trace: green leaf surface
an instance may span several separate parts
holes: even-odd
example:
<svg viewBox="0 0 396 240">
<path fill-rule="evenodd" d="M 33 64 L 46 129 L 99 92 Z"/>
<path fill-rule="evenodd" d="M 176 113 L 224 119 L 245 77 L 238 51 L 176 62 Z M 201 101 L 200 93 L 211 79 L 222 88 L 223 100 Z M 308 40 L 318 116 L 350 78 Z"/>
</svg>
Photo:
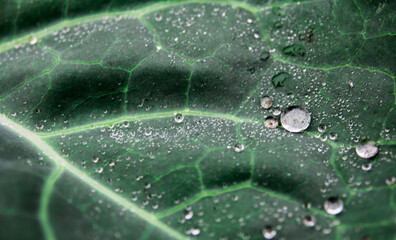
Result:
<svg viewBox="0 0 396 240">
<path fill-rule="evenodd" d="M 277 233 L 272 239 L 396 239 L 396 171 L 395 48 L 396 44 L 395 1 L 334 0 L 292 1 L 139 1 L 33 1 L 0 1 L 0 232 L 1 239 L 270 239 L 264 232 L 269 226 Z M 311 113 L 311 125 L 302 133 L 290 133 L 281 126 L 274 129 L 264 127 L 265 119 L 290 106 L 302 106 Z M 360 158 L 355 151 L 356 145 L 366 140 L 375 141 L 380 151 L 374 158 Z M 338 215 L 327 214 L 323 204 L 334 196 L 344 203 L 344 210 Z M 270 96 L 274 104 L 268 109 L 261 108 L 260 101 L 263 96 Z M 315 226 L 308 227 L 304 220 L 308 215 L 315 220 Z"/>
</svg>

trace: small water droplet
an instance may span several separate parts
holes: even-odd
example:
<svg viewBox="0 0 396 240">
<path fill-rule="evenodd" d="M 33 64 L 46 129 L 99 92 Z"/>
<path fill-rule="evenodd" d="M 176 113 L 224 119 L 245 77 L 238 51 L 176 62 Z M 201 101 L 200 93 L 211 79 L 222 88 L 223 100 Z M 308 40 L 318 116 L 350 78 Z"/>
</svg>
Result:
<svg viewBox="0 0 396 240">
<path fill-rule="evenodd" d="M 321 124 L 321 125 L 318 126 L 318 131 L 322 133 L 326 130 L 326 126 Z"/>
<path fill-rule="evenodd" d="M 155 16 L 155 20 L 158 22 L 160 22 L 162 19 L 163 18 L 161 14 L 156 14 Z"/>
<path fill-rule="evenodd" d="M 102 173 L 103 172 L 103 168 L 98 168 L 100 169 L 96 169 L 97 174 L 98 173 Z"/>
<path fill-rule="evenodd" d="M 358 156 L 362 158 L 371 158 L 378 154 L 378 148 L 375 143 L 376 142 L 371 141 L 367 141 L 357 145 L 355 149 Z"/>
<path fill-rule="evenodd" d="M 275 237 L 276 235 L 276 231 L 270 226 L 266 226 L 262 233 L 263 233 L 264 238 L 267 239 L 271 239 Z"/>
<path fill-rule="evenodd" d="M 265 109 L 269 109 L 272 105 L 273 101 L 272 100 L 269 96 L 266 96 L 262 98 L 261 97 L 260 102 L 261 106 Z"/>
<path fill-rule="evenodd" d="M 269 118 L 268 116 L 264 122 L 264 126 L 267 128 L 269 128 L 273 129 L 277 127 L 278 125 L 278 120 L 271 116 L 269 116 Z"/>
<path fill-rule="evenodd" d="M 396 177 L 392 177 L 387 179 L 386 179 L 385 183 L 389 186 L 393 185 L 396 181 Z"/>
<path fill-rule="evenodd" d="M 92 157 L 92 162 L 95 163 L 96 163 L 100 160 L 99 159 L 98 157 L 94 157 L 93 159 Z"/>
<path fill-rule="evenodd" d="M 257 39 L 261 36 L 257 33 L 254 33 L 254 38 Z"/>
<path fill-rule="evenodd" d="M 370 171 L 372 168 L 372 164 L 370 163 L 366 163 L 368 164 L 363 164 L 362 166 L 362 170 L 365 171 Z"/>
<path fill-rule="evenodd" d="M 329 199 L 325 201 L 324 206 L 324 210 L 325 208 L 326 212 L 332 215 L 336 215 L 342 212 L 343 210 L 343 201 L 339 199 L 336 197 L 330 197 Z"/>
<path fill-rule="evenodd" d="M 296 106 L 294 106 L 287 108 L 281 115 L 281 123 L 282 125 L 287 131 L 292 132 L 300 132 L 308 128 L 309 124 L 310 124 L 311 118 L 310 114 L 305 108 Z"/>
<path fill-rule="evenodd" d="M 193 211 L 189 210 L 185 210 L 184 213 L 184 218 L 187 220 L 191 219 L 193 216 Z"/>
<path fill-rule="evenodd" d="M 38 41 L 38 38 L 35 36 L 33 36 L 30 41 L 30 43 L 29 41 L 30 45 L 36 45 Z"/>
<path fill-rule="evenodd" d="M 307 227 L 312 227 L 314 226 L 316 221 L 314 217 L 309 215 L 308 215 L 304 217 L 303 224 Z"/>
<path fill-rule="evenodd" d="M 248 17 L 247 21 L 249 24 L 253 22 L 253 20 L 249 18 Z"/>
<path fill-rule="evenodd" d="M 331 134 L 330 132 L 329 139 L 334 141 L 335 140 L 336 140 L 338 135 L 336 133 L 332 132 Z"/>
<path fill-rule="evenodd" d="M 244 151 L 245 148 L 244 145 L 240 144 L 236 144 L 234 148 L 235 152 L 240 152 Z"/>
<path fill-rule="evenodd" d="M 274 108 L 273 111 L 273 115 L 277 116 L 281 114 L 281 112 L 280 108 Z"/>
<path fill-rule="evenodd" d="M 193 228 L 189 230 L 192 235 L 196 236 L 200 234 L 200 229 L 198 228 Z"/>
<path fill-rule="evenodd" d="M 174 118 L 175 122 L 178 123 L 182 123 L 184 119 L 184 116 L 181 114 L 176 114 Z"/>
<path fill-rule="evenodd" d="M 44 126 L 43 124 L 37 124 L 36 127 L 36 129 L 41 130 L 45 127 Z"/>
</svg>

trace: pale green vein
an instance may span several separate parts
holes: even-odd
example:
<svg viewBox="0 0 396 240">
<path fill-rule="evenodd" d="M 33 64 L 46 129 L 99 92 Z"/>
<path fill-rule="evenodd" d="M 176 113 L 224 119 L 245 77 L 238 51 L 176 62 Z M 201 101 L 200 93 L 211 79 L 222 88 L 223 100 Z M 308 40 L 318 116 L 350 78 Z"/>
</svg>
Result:
<svg viewBox="0 0 396 240">
<path fill-rule="evenodd" d="M 186 109 L 178 110 L 164 112 L 146 113 L 120 117 L 112 119 L 94 123 L 57 131 L 41 133 L 36 133 L 40 136 L 47 137 L 57 136 L 67 134 L 71 134 L 89 130 L 98 128 L 107 127 L 124 122 L 134 121 L 151 120 L 157 119 L 174 117 L 175 114 L 180 113 L 185 117 L 190 116 L 199 117 L 203 117 L 218 118 L 232 121 L 236 122 L 259 123 L 259 121 L 251 119 L 238 117 L 228 114 L 203 111 L 199 111 Z"/>
<path fill-rule="evenodd" d="M 49 209 L 50 200 L 54 187 L 55 184 L 59 177 L 62 173 L 63 171 L 63 167 L 62 167 L 57 164 L 56 164 L 54 170 L 48 178 L 46 179 L 41 198 L 40 203 L 39 216 L 42 226 L 45 237 L 46 240 L 55 240 L 56 238 L 50 223 L 49 214 L 48 207 Z"/>
<path fill-rule="evenodd" d="M 93 179 L 85 173 L 76 167 L 72 165 L 66 160 L 62 157 L 37 135 L 29 130 L 26 129 L 12 121 L 3 115 L 0 115 L 0 124 L 6 127 L 23 137 L 36 147 L 51 159 L 55 164 L 60 166 L 74 175 L 80 179 L 92 188 L 106 196 L 113 201 L 138 216 L 142 219 L 161 230 L 166 234 L 170 236 L 175 239 L 185 239 L 185 236 L 169 227 L 169 226 L 162 222 L 154 215 L 140 208 L 136 205 L 108 188 L 102 185 Z"/>
</svg>

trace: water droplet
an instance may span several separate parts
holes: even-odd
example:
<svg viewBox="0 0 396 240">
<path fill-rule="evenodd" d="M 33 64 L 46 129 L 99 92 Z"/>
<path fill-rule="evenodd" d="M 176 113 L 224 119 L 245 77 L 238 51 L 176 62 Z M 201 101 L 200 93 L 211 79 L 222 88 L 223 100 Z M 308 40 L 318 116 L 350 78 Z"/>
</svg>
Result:
<svg viewBox="0 0 396 240">
<path fill-rule="evenodd" d="M 244 145 L 240 144 L 236 144 L 234 148 L 235 152 L 240 152 L 244 151 L 245 148 Z"/>
<path fill-rule="evenodd" d="M 253 20 L 249 18 L 248 17 L 247 21 L 249 24 L 253 22 Z"/>
<path fill-rule="evenodd" d="M 96 169 L 97 174 L 98 173 L 102 173 L 103 172 L 103 168 L 98 168 L 100 169 Z"/>
<path fill-rule="evenodd" d="M 312 227 L 314 226 L 316 221 L 314 217 L 309 215 L 308 215 L 304 217 L 303 224 L 307 227 Z"/>
<path fill-rule="evenodd" d="M 286 84 L 285 83 L 292 80 L 292 76 L 288 73 L 284 72 L 282 72 L 277 74 L 272 78 L 272 82 L 275 88 L 282 87 Z"/>
<path fill-rule="evenodd" d="M 38 41 L 38 38 L 35 36 L 34 36 L 30 39 L 30 43 L 29 41 L 30 45 L 36 45 Z"/>
<path fill-rule="evenodd" d="M 294 106 L 287 108 L 281 115 L 281 123 L 282 125 L 287 131 L 292 132 L 300 132 L 308 128 L 309 124 L 310 124 L 311 118 L 310 114 L 305 108 L 296 106 Z"/>
<path fill-rule="evenodd" d="M 36 127 L 36 129 L 41 130 L 44 128 L 44 125 L 40 124 L 37 124 Z"/>
<path fill-rule="evenodd" d="M 158 22 L 160 22 L 162 19 L 163 18 L 162 15 L 158 14 L 155 15 L 155 20 Z"/>
<path fill-rule="evenodd" d="M 191 230 L 190 228 L 190 233 L 195 236 L 199 235 L 200 233 L 200 229 L 198 228 L 192 228 Z"/>
<path fill-rule="evenodd" d="M 321 124 L 321 125 L 318 126 L 318 131 L 322 133 L 326 130 L 326 126 Z"/>
<path fill-rule="evenodd" d="M 273 115 L 277 116 L 281 114 L 281 112 L 280 108 L 274 108 L 273 111 Z"/>
<path fill-rule="evenodd" d="M 189 210 L 185 210 L 184 213 L 184 218 L 187 220 L 191 219 L 193 216 L 193 211 Z"/>
<path fill-rule="evenodd" d="M 260 58 L 261 61 L 265 61 L 269 59 L 270 55 L 271 54 L 267 51 L 265 51 L 261 53 Z"/>
<path fill-rule="evenodd" d="M 336 140 L 338 135 L 337 134 L 332 132 L 331 134 L 330 132 L 329 139 L 334 141 L 335 140 Z"/>
<path fill-rule="evenodd" d="M 336 215 L 342 212 L 343 210 L 343 201 L 335 197 L 330 197 L 329 199 L 325 201 L 324 206 L 325 209 L 327 213 L 334 215 Z"/>
<path fill-rule="evenodd" d="M 278 120 L 271 116 L 269 116 L 269 118 L 268 116 L 264 122 L 264 126 L 267 128 L 271 128 L 273 129 L 277 127 L 278 125 Z"/>
<path fill-rule="evenodd" d="M 260 102 L 261 106 L 265 109 L 269 109 L 272 105 L 273 102 L 271 98 L 267 96 L 266 96 L 262 98 L 261 98 Z"/>
<path fill-rule="evenodd" d="M 378 148 L 375 143 L 376 142 L 371 141 L 367 141 L 357 145 L 355 150 L 356 150 L 357 155 L 362 158 L 371 158 L 378 154 Z"/>
<path fill-rule="evenodd" d="M 362 170 L 365 171 L 370 171 L 372 168 L 372 164 L 370 163 L 366 163 L 368 164 L 363 164 L 362 166 Z"/>
<path fill-rule="evenodd" d="M 174 118 L 176 123 L 182 123 L 184 119 L 184 116 L 181 114 L 176 114 Z"/>
<path fill-rule="evenodd" d="M 271 239 L 275 237 L 276 235 L 276 231 L 270 226 L 266 226 L 262 233 L 263 233 L 264 238 L 267 239 Z"/>
<path fill-rule="evenodd" d="M 92 160 L 93 163 L 97 163 L 99 160 L 99 158 L 98 157 L 94 157 Z"/>
<path fill-rule="evenodd" d="M 304 47 L 302 45 L 296 44 L 292 44 L 294 45 L 285 46 L 287 47 L 283 48 L 283 52 L 285 55 L 294 56 L 301 56 L 301 57 L 305 56 L 306 51 Z"/>
<path fill-rule="evenodd" d="M 254 33 L 254 38 L 257 39 L 261 36 L 257 33 Z"/>
<path fill-rule="evenodd" d="M 391 177 L 391 178 L 386 179 L 385 183 L 389 186 L 393 185 L 396 181 L 396 178 L 395 177 Z"/>
</svg>

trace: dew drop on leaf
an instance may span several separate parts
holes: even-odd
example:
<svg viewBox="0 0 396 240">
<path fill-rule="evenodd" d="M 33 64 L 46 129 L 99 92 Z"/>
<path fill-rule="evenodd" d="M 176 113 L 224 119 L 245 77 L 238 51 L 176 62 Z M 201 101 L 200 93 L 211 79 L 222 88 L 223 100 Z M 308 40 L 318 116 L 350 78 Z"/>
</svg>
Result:
<svg viewBox="0 0 396 240">
<path fill-rule="evenodd" d="M 389 186 L 393 185 L 396 181 L 396 177 L 392 177 L 387 179 L 386 179 L 385 183 Z"/>
<path fill-rule="evenodd" d="M 292 132 L 300 132 L 308 128 L 309 124 L 310 124 L 311 118 L 310 114 L 305 108 L 296 106 L 294 106 L 287 108 L 281 115 L 281 123 L 282 125 L 287 131 Z"/>
<path fill-rule="evenodd" d="M 200 229 L 198 228 L 193 228 L 189 230 L 192 235 L 196 236 L 200 234 Z"/>
<path fill-rule="evenodd" d="M 33 36 L 30 41 L 30 43 L 29 41 L 30 45 L 36 45 L 38 42 L 38 38 L 34 36 Z"/>
<path fill-rule="evenodd" d="M 336 140 L 338 135 L 336 133 L 332 132 L 331 134 L 330 132 L 329 139 L 334 141 L 335 140 Z"/>
<path fill-rule="evenodd" d="M 321 124 L 321 125 L 318 126 L 318 131 L 322 133 L 326 130 L 326 126 Z"/>
<path fill-rule="evenodd" d="M 376 142 L 371 141 L 367 141 L 357 145 L 355 150 L 356 150 L 357 155 L 362 158 L 371 158 L 378 154 L 378 148 L 375 143 Z"/>
<path fill-rule="evenodd" d="M 236 144 L 234 148 L 235 152 L 240 152 L 244 151 L 245 148 L 244 145 L 240 144 Z"/>
<path fill-rule="evenodd" d="M 273 102 L 271 98 L 267 96 L 266 96 L 262 98 L 261 97 L 260 102 L 261 106 L 265 109 L 269 109 L 272 105 Z"/>
<path fill-rule="evenodd" d="M 314 217 L 310 215 L 306 215 L 308 216 L 305 216 L 303 222 L 304 226 L 308 227 L 312 227 L 314 226 L 316 221 Z"/>
<path fill-rule="evenodd" d="M 343 210 L 343 201 L 339 199 L 336 197 L 330 197 L 329 199 L 325 201 L 324 206 L 324 210 L 325 208 L 326 212 L 332 215 L 336 215 L 342 212 Z"/>
<path fill-rule="evenodd" d="M 176 123 L 182 123 L 184 119 L 184 116 L 181 114 L 176 114 L 174 118 Z"/>
<path fill-rule="evenodd" d="M 368 164 L 363 164 L 362 166 L 362 170 L 365 171 L 370 171 L 372 168 L 372 164 L 370 163 L 366 163 Z"/>
<path fill-rule="evenodd" d="M 193 216 L 193 211 L 189 210 L 185 210 L 184 213 L 184 218 L 187 220 L 191 219 Z"/>
<path fill-rule="evenodd" d="M 281 114 L 281 112 L 280 108 L 274 108 L 273 113 L 273 115 L 277 116 Z"/>
<path fill-rule="evenodd" d="M 93 159 L 92 157 L 92 162 L 95 163 L 96 163 L 100 160 L 99 159 L 98 157 L 94 157 Z"/>
<path fill-rule="evenodd" d="M 272 128 L 272 129 L 277 127 L 278 125 L 278 120 L 271 116 L 269 116 L 269 118 L 268 116 L 264 122 L 264 126 L 267 128 Z"/>
<path fill-rule="evenodd" d="M 266 226 L 262 233 L 263 233 L 264 238 L 267 239 L 273 239 L 276 235 L 276 231 L 270 226 Z"/>
</svg>

